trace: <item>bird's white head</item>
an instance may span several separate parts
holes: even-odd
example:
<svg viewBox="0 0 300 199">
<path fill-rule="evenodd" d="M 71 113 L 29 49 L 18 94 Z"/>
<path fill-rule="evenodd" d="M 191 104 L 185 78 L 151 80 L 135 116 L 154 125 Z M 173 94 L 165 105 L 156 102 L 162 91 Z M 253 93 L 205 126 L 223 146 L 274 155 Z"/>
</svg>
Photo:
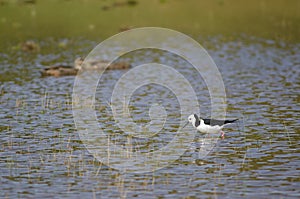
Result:
<svg viewBox="0 0 300 199">
<path fill-rule="evenodd" d="M 187 123 L 181 128 L 183 128 L 187 126 L 187 124 L 191 123 L 195 128 L 200 125 L 200 121 L 198 116 L 195 114 L 193 114 L 189 116 L 188 119 Z"/>
<path fill-rule="evenodd" d="M 200 125 L 199 117 L 195 114 L 193 114 L 188 117 L 188 122 L 192 124 L 195 128 Z"/>
</svg>

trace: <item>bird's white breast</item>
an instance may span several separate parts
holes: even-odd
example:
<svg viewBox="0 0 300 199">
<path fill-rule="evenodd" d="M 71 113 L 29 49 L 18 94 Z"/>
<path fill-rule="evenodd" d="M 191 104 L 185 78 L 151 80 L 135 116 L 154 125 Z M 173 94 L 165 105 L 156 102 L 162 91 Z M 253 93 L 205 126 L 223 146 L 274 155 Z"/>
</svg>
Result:
<svg viewBox="0 0 300 199">
<path fill-rule="evenodd" d="M 203 120 L 202 121 L 201 119 L 200 124 L 197 128 L 197 130 L 201 132 L 202 133 L 206 133 L 219 132 L 221 130 L 223 130 L 221 129 L 223 128 L 218 125 L 213 126 L 207 125 L 205 124 Z"/>
</svg>

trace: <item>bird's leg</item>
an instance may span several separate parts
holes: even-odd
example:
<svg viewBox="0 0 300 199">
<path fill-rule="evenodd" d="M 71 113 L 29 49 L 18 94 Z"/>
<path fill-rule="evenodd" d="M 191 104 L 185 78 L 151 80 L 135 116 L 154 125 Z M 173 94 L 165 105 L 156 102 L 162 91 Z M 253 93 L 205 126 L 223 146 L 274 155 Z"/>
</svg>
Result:
<svg viewBox="0 0 300 199">
<path fill-rule="evenodd" d="M 221 132 L 221 138 L 224 139 L 225 135 L 225 134 L 222 130 Z"/>
</svg>

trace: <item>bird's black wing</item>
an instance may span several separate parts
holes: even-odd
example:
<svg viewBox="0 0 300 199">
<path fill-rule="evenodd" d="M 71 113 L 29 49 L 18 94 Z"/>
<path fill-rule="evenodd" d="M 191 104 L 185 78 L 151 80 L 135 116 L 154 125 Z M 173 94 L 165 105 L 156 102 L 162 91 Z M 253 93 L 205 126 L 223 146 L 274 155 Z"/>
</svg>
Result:
<svg viewBox="0 0 300 199">
<path fill-rule="evenodd" d="M 216 125 L 223 126 L 221 125 L 232 123 L 238 120 L 239 119 L 229 120 L 225 120 L 209 119 L 203 119 L 204 123 L 207 125 L 215 126 Z"/>
</svg>

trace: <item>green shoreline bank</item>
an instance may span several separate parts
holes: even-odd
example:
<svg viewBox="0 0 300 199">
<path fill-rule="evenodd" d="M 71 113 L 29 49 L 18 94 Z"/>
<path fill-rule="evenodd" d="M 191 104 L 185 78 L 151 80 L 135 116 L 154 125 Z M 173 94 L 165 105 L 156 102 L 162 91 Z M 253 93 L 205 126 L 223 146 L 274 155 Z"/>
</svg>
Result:
<svg viewBox="0 0 300 199">
<path fill-rule="evenodd" d="M 96 40 L 102 40 L 117 33 L 123 29 L 150 26 L 169 28 L 180 31 L 193 37 L 221 35 L 227 37 L 233 37 L 237 34 L 245 34 L 251 36 L 292 43 L 298 43 L 300 40 L 300 12 L 298 12 L 300 7 L 300 1 L 294 0 L 285 1 L 283 0 L 261 0 L 249 1 L 227 0 L 217 0 L 207 1 L 203 0 L 171 1 L 161 1 L 157 0 L 151 1 L 142 0 L 130 1 L 107 1 L 85 0 L 68 1 L 66 0 L 45 0 L 20 1 L 6 1 L 2 0 L 0 7 L 0 39 L 1 43 L 10 42 L 19 42 L 30 39 L 57 38 L 70 38 L 79 37 Z"/>
</svg>

